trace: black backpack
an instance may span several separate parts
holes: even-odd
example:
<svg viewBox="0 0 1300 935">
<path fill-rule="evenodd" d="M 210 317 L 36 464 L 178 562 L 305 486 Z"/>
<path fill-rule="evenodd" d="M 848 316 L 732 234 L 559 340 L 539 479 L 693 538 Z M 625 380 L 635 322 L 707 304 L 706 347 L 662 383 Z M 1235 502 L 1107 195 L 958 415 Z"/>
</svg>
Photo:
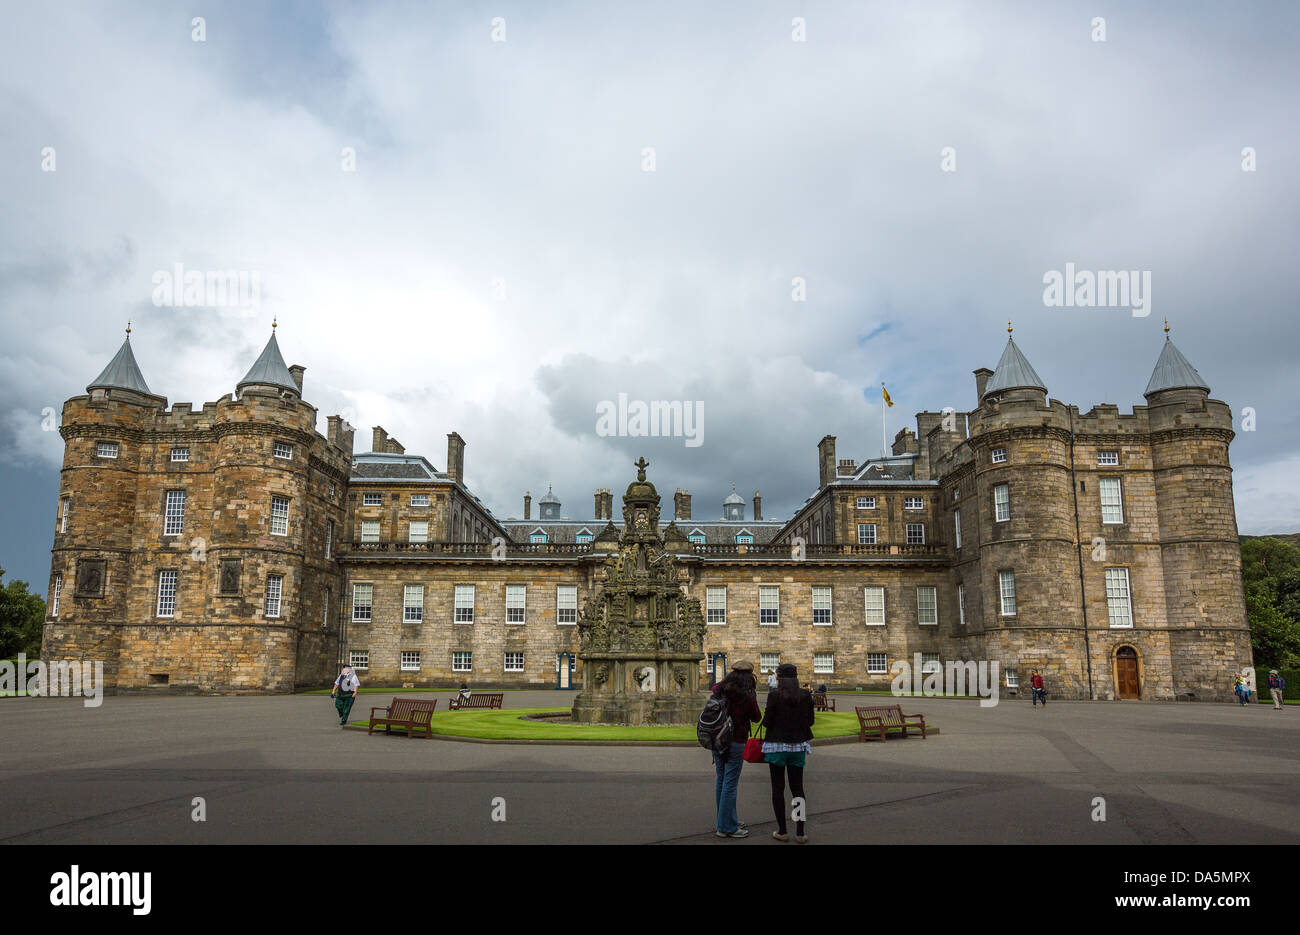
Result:
<svg viewBox="0 0 1300 935">
<path fill-rule="evenodd" d="M 701 746 L 713 752 L 719 753 L 726 751 L 734 736 L 734 729 L 725 697 L 712 696 L 707 702 L 697 722 L 697 738 Z"/>
</svg>

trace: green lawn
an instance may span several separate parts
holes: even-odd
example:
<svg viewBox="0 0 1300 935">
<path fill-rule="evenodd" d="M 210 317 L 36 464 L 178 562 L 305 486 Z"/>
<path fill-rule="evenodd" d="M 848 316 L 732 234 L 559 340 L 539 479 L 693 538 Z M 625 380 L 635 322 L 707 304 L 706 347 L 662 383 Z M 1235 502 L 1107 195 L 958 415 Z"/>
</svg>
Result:
<svg viewBox="0 0 1300 935">
<path fill-rule="evenodd" d="M 694 725 L 631 727 L 563 723 L 522 719 L 523 714 L 568 711 L 563 707 L 549 708 L 446 711 L 434 711 L 431 724 L 434 733 L 452 736 L 488 739 L 534 740 L 624 741 L 696 741 Z M 858 731 L 856 714 L 817 713 L 813 730 L 816 737 L 821 738 L 856 735 Z M 368 720 L 351 722 L 361 726 L 368 726 Z"/>
</svg>

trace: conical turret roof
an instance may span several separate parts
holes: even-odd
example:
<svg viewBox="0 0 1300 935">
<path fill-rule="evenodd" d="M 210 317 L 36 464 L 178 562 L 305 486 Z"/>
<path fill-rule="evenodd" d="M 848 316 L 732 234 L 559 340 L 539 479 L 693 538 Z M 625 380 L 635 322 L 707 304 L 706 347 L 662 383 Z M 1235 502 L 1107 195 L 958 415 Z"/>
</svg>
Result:
<svg viewBox="0 0 1300 935">
<path fill-rule="evenodd" d="M 1148 396 L 1160 391 L 1179 388 L 1199 388 L 1208 392 L 1210 388 L 1197 371 L 1186 359 L 1166 335 L 1166 341 L 1143 395 Z"/>
<path fill-rule="evenodd" d="M 1018 388 L 1032 388 L 1047 393 L 1046 386 L 1015 343 L 1009 336 L 1007 345 L 992 376 L 985 387 L 984 395 Z"/>
<path fill-rule="evenodd" d="M 298 388 L 281 355 L 274 331 L 269 341 L 258 358 L 243 379 L 237 384 L 236 389 L 255 384 L 275 386 L 298 392 Z"/>
<path fill-rule="evenodd" d="M 147 385 L 135 359 L 130 345 L 128 332 L 127 338 L 109 363 L 94 381 L 86 387 L 88 392 L 95 389 L 125 389 L 146 395 L 154 395 Z"/>
</svg>

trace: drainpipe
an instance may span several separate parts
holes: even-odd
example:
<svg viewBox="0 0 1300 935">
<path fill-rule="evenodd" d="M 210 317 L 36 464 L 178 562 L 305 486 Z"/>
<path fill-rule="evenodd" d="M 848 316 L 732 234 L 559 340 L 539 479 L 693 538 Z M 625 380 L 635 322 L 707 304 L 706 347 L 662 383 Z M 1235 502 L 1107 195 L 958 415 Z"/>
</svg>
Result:
<svg viewBox="0 0 1300 935">
<path fill-rule="evenodd" d="M 1082 557 L 1082 543 L 1080 529 L 1077 481 L 1075 459 L 1074 407 L 1069 408 L 1070 445 L 1070 469 L 1076 539 L 1076 545 L 1085 649 L 1085 658 L 1087 670 L 1089 700 L 1094 700 L 1094 694 L 1088 626 Z"/>
</svg>

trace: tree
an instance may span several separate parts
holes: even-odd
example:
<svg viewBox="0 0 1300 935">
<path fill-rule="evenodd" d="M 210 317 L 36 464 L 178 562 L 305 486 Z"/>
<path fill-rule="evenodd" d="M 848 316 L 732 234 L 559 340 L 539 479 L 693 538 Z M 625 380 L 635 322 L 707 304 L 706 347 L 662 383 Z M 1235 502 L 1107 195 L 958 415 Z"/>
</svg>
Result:
<svg viewBox="0 0 1300 935">
<path fill-rule="evenodd" d="M 1300 549 L 1288 542 L 1272 538 L 1249 539 L 1242 544 L 1242 570 L 1248 621 L 1251 633 L 1254 662 L 1257 667 L 1295 668 L 1300 664 Z"/>
<path fill-rule="evenodd" d="M 41 596 L 29 593 L 27 582 L 14 580 L 0 587 L 0 658 L 11 658 L 22 652 L 32 658 L 39 658 L 42 633 L 46 610 L 45 601 Z M 0 581 L 6 573 L 0 567 Z"/>
</svg>

